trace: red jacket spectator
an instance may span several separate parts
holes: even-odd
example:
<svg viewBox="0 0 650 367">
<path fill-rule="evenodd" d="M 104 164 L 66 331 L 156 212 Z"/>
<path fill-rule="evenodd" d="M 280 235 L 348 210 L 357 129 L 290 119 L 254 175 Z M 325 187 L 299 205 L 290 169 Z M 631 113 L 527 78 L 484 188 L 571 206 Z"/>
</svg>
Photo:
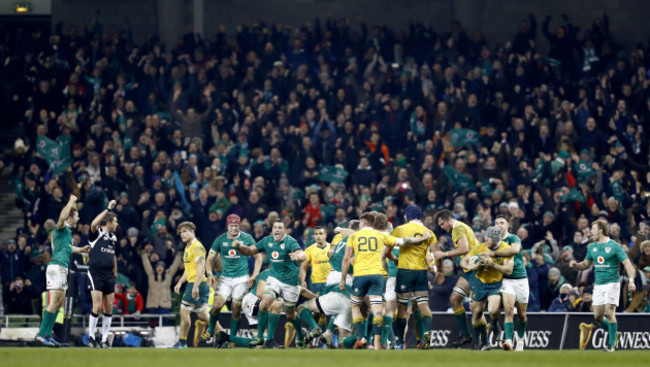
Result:
<svg viewBox="0 0 650 367">
<path fill-rule="evenodd" d="M 128 314 L 141 314 L 144 307 L 144 302 L 141 293 L 136 290 L 134 285 L 131 285 L 128 289 L 126 293 L 115 293 L 115 303 L 118 313 L 123 315 Z"/>
</svg>

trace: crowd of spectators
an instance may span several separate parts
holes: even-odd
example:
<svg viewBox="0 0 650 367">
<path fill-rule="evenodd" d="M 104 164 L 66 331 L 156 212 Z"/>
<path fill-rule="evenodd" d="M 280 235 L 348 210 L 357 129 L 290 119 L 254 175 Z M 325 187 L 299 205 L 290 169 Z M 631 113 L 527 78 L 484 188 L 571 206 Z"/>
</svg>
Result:
<svg viewBox="0 0 650 367">
<path fill-rule="evenodd" d="M 167 311 L 171 307 L 169 287 L 180 266 L 177 255 L 183 248 L 174 226 L 187 219 L 197 224 L 200 241 L 207 247 L 225 228 L 225 218 L 233 212 L 242 216 L 242 229 L 261 240 L 275 218 L 281 218 L 301 245 L 311 244 L 311 229 L 318 224 L 333 228 L 369 209 L 384 211 L 395 226 L 403 224 L 402 208 L 413 202 L 426 209 L 425 224 L 436 231 L 443 248 L 451 248 L 451 239 L 433 224 L 433 212 L 446 207 L 474 228 L 480 238 L 497 213 L 508 214 L 512 230 L 522 239 L 531 290 L 531 310 L 589 310 L 593 273 L 570 270 L 568 261 L 585 258 L 590 222 L 602 217 L 610 223 L 610 236 L 621 243 L 638 269 L 636 293 L 623 295 L 622 309 L 648 312 L 646 279 L 650 277 L 650 177 L 646 131 L 650 131 L 650 45 L 621 45 L 609 31 L 607 14 L 580 28 L 564 16 L 562 21 L 544 18 L 540 36 L 534 15 L 519 22 L 512 42 L 491 45 L 481 31 L 467 31 L 456 21 L 447 32 L 431 24 L 413 23 L 399 30 L 340 19 L 315 20 L 299 27 L 259 22 L 242 24 L 229 34 L 223 25 L 213 38 L 188 33 L 175 45 L 163 45 L 156 35 L 136 46 L 128 29 L 115 34 L 101 34 L 101 27 L 56 27 L 52 34 L 2 30 L 0 77 L 8 103 L 2 120 L 23 124 L 24 137 L 16 141 L 14 155 L 2 161 L 13 170 L 2 179 L 13 180 L 17 204 L 24 212 L 24 224 L 0 251 L 4 312 L 39 311 L 51 244 L 51 231 L 69 193 L 79 197 L 80 224 L 75 230 L 75 242 L 85 244 L 91 220 L 112 199 L 118 200 L 118 268 L 129 288 L 118 299 L 121 312 Z M 37 148 L 43 136 L 57 142 L 70 156 L 70 166 L 56 176 Z M 447 278 L 441 283 L 431 280 L 433 309 L 443 311 L 458 267 L 450 260 L 442 266 Z M 450 134 L 468 128 L 480 136 L 477 143 L 456 147 Z M 550 52 L 541 54 L 539 45 L 549 43 Z"/>
</svg>

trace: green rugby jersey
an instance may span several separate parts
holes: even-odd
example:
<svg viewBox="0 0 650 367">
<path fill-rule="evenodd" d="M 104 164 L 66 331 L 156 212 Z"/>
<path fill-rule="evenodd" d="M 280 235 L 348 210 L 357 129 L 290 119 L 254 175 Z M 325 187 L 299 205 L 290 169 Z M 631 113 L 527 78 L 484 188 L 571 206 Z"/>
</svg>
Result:
<svg viewBox="0 0 650 367">
<path fill-rule="evenodd" d="M 69 246 L 73 245 L 72 233 L 67 223 L 60 231 L 55 225 L 54 230 L 52 244 L 53 250 L 51 259 L 50 264 L 55 264 L 67 269 L 69 265 L 70 258 L 72 253 L 72 248 Z"/>
<path fill-rule="evenodd" d="M 518 253 L 513 256 L 514 261 L 514 265 L 512 273 L 508 276 L 504 276 L 504 278 L 515 279 L 522 279 L 527 277 L 526 269 L 524 265 L 523 254 L 523 249 L 521 246 L 521 241 L 519 237 L 514 234 L 509 233 L 502 241 L 509 245 L 516 243 L 520 244 L 520 249 Z"/>
<path fill-rule="evenodd" d="M 288 285 L 296 286 L 300 285 L 299 271 L 300 267 L 299 262 L 295 262 L 290 259 L 289 254 L 297 250 L 301 250 L 301 248 L 295 239 L 287 234 L 279 243 L 273 240 L 273 235 L 266 236 L 259 242 L 254 245 L 257 249 L 266 253 L 270 263 L 270 276 L 275 278 Z"/>
<path fill-rule="evenodd" d="M 233 247 L 233 240 L 228 237 L 226 232 L 215 239 L 212 245 L 211 250 L 221 254 L 223 267 L 221 275 L 225 277 L 236 278 L 249 275 L 248 258 L 246 255 L 242 255 L 238 250 Z M 255 245 L 255 241 L 252 236 L 241 231 L 237 239 L 240 241 L 246 246 L 251 246 Z"/>
<path fill-rule="evenodd" d="M 347 241 L 349 237 L 345 237 L 337 244 L 331 244 L 331 246 L 335 246 L 332 256 L 330 258 L 330 263 L 332 270 L 340 272 L 342 271 L 342 263 L 345 256 Z M 353 275 L 353 267 L 351 263 L 348 272 L 349 275 Z"/>
<path fill-rule="evenodd" d="M 589 245 L 585 259 L 593 262 L 595 267 L 595 284 L 600 285 L 614 283 L 618 283 L 620 280 L 619 265 L 628 258 L 622 246 L 618 243 L 610 239 L 610 240 L 602 244 L 595 242 Z"/>
</svg>

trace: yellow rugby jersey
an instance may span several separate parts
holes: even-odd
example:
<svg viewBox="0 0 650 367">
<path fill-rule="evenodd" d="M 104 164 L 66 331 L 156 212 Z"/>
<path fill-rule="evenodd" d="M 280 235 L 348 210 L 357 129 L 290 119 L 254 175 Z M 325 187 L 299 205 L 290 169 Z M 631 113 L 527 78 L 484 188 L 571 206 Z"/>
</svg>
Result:
<svg viewBox="0 0 650 367">
<path fill-rule="evenodd" d="M 400 246 L 399 253 L 398 269 L 419 270 L 427 270 L 427 263 L 426 256 L 428 248 L 431 244 L 438 243 L 435 234 L 422 224 L 411 222 L 405 224 L 397 227 L 391 232 L 391 235 L 398 238 L 415 237 L 422 237 L 424 233 L 429 232 L 431 233 L 431 237 L 427 240 L 417 244 L 405 245 Z"/>
<path fill-rule="evenodd" d="M 190 244 L 186 246 L 183 259 L 188 282 L 196 282 L 196 275 L 197 267 L 196 263 L 198 258 L 201 257 L 206 258 L 206 251 L 204 247 L 198 239 L 194 239 Z M 205 270 L 202 277 L 202 281 L 206 281 Z"/>
<path fill-rule="evenodd" d="M 504 274 L 500 272 L 493 268 L 480 267 L 477 271 L 476 276 L 479 280 L 485 284 L 490 284 L 500 282 L 503 278 Z M 486 252 L 503 250 L 509 248 L 510 246 L 501 240 L 499 247 L 493 250 L 488 247 L 486 243 L 482 243 L 475 247 L 469 252 L 467 256 L 479 255 Z M 503 264 L 505 260 L 513 257 L 494 257 L 493 261 L 501 265 Z"/>
<path fill-rule="evenodd" d="M 328 253 L 331 245 L 327 242 L 325 247 L 319 247 L 315 242 L 304 251 L 308 260 L 305 260 L 310 263 L 312 268 L 311 275 L 311 283 L 325 283 L 330 272 L 331 268 L 329 261 Z"/>
<path fill-rule="evenodd" d="M 355 276 L 378 275 L 387 276 L 387 272 L 382 265 L 382 253 L 385 246 L 394 246 L 397 239 L 389 234 L 379 232 L 371 228 L 364 228 L 348 238 L 346 247 L 352 247 L 354 251 L 354 261 L 353 263 Z"/>
<path fill-rule="evenodd" d="M 467 238 L 470 253 L 475 247 L 479 246 L 479 243 L 475 236 L 474 231 L 466 224 L 460 221 L 456 221 L 453 226 L 451 234 L 453 243 L 455 247 L 458 247 L 458 241 L 463 238 Z"/>
<path fill-rule="evenodd" d="M 339 242 L 345 238 L 345 236 L 340 233 L 337 233 L 333 238 L 331 242 L 331 246 L 332 244 L 335 248 Z"/>
</svg>

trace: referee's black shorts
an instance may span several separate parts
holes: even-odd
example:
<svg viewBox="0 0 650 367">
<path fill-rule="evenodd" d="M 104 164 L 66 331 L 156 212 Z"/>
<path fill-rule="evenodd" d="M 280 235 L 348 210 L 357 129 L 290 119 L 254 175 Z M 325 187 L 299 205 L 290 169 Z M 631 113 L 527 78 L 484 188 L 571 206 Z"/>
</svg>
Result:
<svg viewBox="0 0 650 367">
<path fill-rule="evenodd" d="M 92 291 L 99 291 L 105 294 L 110 294 L 115 292 L 115 279 L 113 269 L 108 270 L 104 269 L 89 268 L 88 274 L 90 285 Z"/>
</svg>

